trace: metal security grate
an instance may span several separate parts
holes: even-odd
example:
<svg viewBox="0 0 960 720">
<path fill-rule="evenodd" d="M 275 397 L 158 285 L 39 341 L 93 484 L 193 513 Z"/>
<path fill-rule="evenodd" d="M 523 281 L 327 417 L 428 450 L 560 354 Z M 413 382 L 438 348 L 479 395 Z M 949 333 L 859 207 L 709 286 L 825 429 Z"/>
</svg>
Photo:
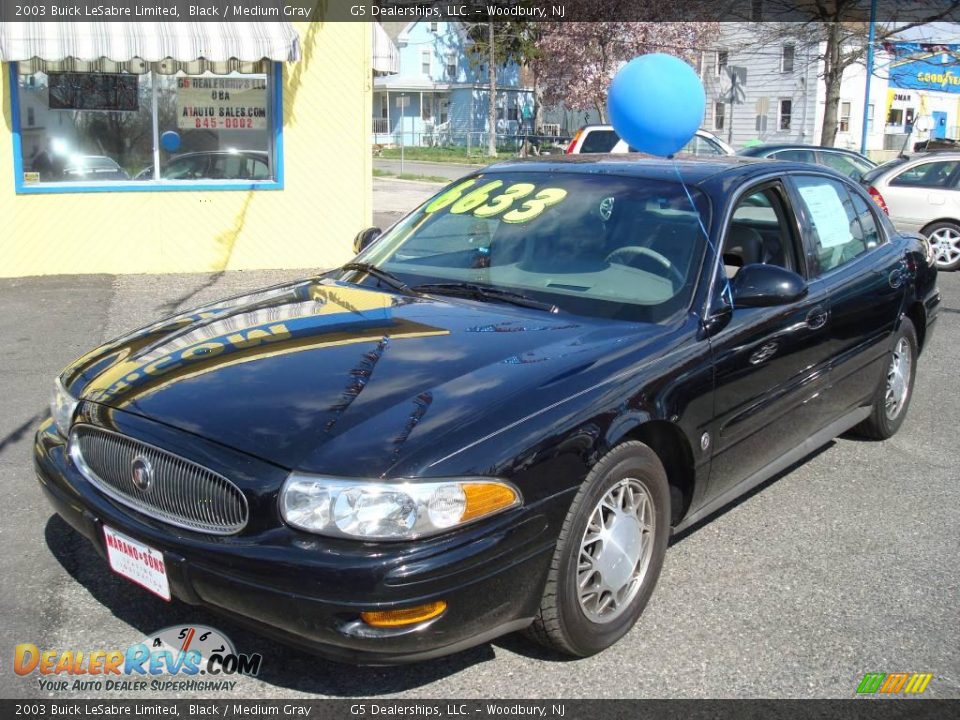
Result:
<svg viewBox="0 0 960 720">
<path fill-rule="evenodd" d="M 236 534 L 245 527 L 248 517 L 246 497 L 234 484 L 219 474 L 164 450 L 114 432 L 88 425 L 78 425 L 73 429 L 71 441 L 71 457 L 84 476 L 98 489 L 115 500 L 144 514 L 175 526 L 201 532 L 220 535 Z"/>
</svg>

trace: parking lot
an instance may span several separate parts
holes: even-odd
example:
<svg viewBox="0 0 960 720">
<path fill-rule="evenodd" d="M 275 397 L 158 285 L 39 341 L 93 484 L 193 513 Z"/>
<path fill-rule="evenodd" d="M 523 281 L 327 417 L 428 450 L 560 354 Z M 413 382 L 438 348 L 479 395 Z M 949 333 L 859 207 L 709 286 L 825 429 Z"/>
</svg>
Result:
<svg viewBox="0 0 960 720">
<path fill-rule="evenodd" d="M 898 436 L 884 444 L 840 439 L 676 540 L 669 549 L 660 583 L 642 620 L 622 642 L 596 657 L 575 662 L 551 656 L 514 635 L 444 659 L 398 668 L 355 668 L 334 664 L 268 641 L 210 613 L 176 602 L 166 603 L 112 574 L 84 539 L 53 515 L 36 486 L 30 460 L 32 434 L 43 416 L 53 375 L 69 360 L 99 342 L 165 314 L 221 296 L 305 274 L 301 272 L 246 272 L 205 276 L 78 276 L 0 280 L 1 386 L 5 410 L 0 417 L 0 481 L 4 502 L 0 645 L 0 692 L 5 697 L 42 697 L 35 675 L 20 678 L 9 669 L 15 644 L 29 642 L 45 648 L 84 650 L 123 648 L 164 627 L 185 623 L 209 624 L 226 632 L 241 652 L 260 652 L 265 657 L 259 678 L 242 678 L 226 698 L 310 696 L 455 697 L 851 697 L 864 672 L 933 672 L 926 696 L 960 698 L 960 480 L 958 442 L 960 422 L 960 383 L 957 378 L 957 350 L 960 346 L 960 273 L 940 275 L 944 306 L 932 342 L 921 359 L 909 417 Z M 52 696 L 71 700 L 85 693 L 59 693 Z"/>
</svg>

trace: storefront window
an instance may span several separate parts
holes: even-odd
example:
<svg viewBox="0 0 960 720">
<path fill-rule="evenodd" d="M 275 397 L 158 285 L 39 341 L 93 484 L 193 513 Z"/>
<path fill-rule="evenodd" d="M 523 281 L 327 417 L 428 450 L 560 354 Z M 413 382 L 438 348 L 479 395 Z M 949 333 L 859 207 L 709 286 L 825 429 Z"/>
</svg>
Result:
<svg viewBox="0 0 960 720">
<path fill-rule="evenodd" d="M 28 192 L 33 189 L 64 190 L 122 184 L 122 189 L 149 189 L 155 186 L 177 185 L 187 189 L 197 185 L 250 186 L 250 182 L 269 183 L 279 178 L 275 165 L 273 83 L 268 63 L 254 65 L 265 72 L 194 73 L 178 72 L 172 74 L 150 71 L 143 73 L 50 72 L 17 75 L 17 98 L 22 179 L 17 188 Z"/>
</svg>

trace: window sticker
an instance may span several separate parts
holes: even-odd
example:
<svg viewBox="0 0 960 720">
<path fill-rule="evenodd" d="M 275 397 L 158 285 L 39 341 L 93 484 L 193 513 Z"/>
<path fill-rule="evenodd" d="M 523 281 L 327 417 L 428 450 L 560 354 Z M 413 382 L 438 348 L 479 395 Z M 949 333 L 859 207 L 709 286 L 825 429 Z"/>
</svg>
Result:
<svg viewBox="0 0 960 720">
<path fill-rule="evenodd" d="M 567 195 L 567 191 L 560 188 L 542 188 L 534 194 L 536 187 L 533 183 L 516 183 L 504 188 L 502 180 L 496 180 L 477 186 L 477 179 L 471 179 L 452 187 L 432 200 L 424 209 L 425 214 L 432 214 L 446 209 L 453 214 L 471 214 L 479 218 L 492 218 L 498 216 L 506 223 L 521 223 L 530 221 L 541 214 L 545 209 L 562 201 Z"/>
<path fill-rule="evenodd" d="M 799 186 L 799 191 L 809 211 L 820 241 L 821 248 L 831 248 L 844 245 L 851 240 L 850 222 L 842 201 L 834 187 L 830 185 L 819 184 Z"/>
</svg>

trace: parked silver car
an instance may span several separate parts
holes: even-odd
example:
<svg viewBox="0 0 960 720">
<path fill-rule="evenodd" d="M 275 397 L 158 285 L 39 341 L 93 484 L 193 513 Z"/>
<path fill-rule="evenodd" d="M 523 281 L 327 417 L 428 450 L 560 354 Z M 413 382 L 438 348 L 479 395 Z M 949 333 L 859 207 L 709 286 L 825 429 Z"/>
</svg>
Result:
<svg viewBox="0 0 960 720">
<path fill-rule="evenodd" d="M 866 173 L 863 178 L 863 184 L 877 203 L 889 215 L 899 231 L 918 232 L 926 236 L 932 247 L 938 270 L 954 270 L 960 267 L 960 152 L 946 151 L 901 156 Z"/>
</svg>

